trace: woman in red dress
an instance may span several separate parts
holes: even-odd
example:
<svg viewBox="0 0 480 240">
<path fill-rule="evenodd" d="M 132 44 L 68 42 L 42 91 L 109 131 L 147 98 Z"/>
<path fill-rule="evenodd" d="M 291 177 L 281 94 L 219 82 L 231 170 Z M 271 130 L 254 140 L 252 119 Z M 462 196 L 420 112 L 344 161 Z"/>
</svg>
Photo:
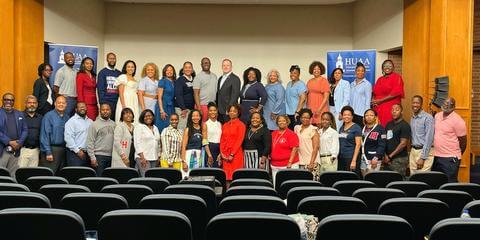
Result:
<svg viewBox="0 0 480 240">
<path fill-rule="evenodd" d="M 93 71 L 94 62 L 92 58 L 87 57 L 82 60 L 79 71 L 76 76 L 77 98 L 77 102 L 84 102 L 87 107 L 87 117 L 94 121 L 98 115 L 98 111 L 96 91 L 96 83 L 95 74 Z"/>
<path fill-rule="evenodd" d="M 228 113 L 230 120 L 222 126 L 222 132 L 220 142 L 220 153 L 217 160 L 222 162 L 223 168 L 226 174 L 227 181 L 231 181 L 232 179 L 233 172 L 238 169 L 243 168 L 243 154 L 242 145 L 244 138 L 246 127 L 243 122 L 239 118 L 241 112 L 241 108 L 239 104 L 235 104 L 229 107 Z"/>
<path fill-rule="evenodd" d="M 382 68 L 383 76 L 378 78 L 373 88 L 373 96 L 372 105 L 377 112 L 379 120 L 381 125 L 385 127 L 387 123 L 393 119 L 391 115 L 391 109 L 394 104 L 400 104 L 403 97 L 404 99 L 404 85 L 402 77 L 398 74 L 394 72 L 394 65 L 391 60 L 387 59 L 382 64 Z"/>
</svg>

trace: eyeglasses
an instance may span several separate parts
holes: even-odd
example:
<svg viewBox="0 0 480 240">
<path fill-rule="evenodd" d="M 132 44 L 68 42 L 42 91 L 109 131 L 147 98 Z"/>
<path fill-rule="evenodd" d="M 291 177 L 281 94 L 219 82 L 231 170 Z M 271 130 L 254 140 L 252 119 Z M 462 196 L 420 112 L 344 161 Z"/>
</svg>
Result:
<svg viewBox="0 0 480 240">
<path fill-rule="evenodd" d="M 13 102 L 16 100 L 12 99 L 3 98 L 3 101 L 6 102 Z"/>
</svg>

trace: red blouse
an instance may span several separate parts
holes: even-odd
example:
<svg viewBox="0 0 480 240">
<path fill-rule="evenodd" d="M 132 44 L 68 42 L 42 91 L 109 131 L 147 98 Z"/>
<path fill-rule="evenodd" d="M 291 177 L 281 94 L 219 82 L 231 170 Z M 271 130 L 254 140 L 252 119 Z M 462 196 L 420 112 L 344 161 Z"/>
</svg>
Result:
<svg viewBox="0 0 480 240">
<path fill-rule="evenodd" d="M 79 102 L 83 102 L 88 105 L 97 104 L 96 87 L 96 81 L 93 75 L 91 78 L 87 73 L 78 72 L 76 79 L 77 95 L 77 101 Z"/>
<path fill-rule="evenodd" d="M 382 103 L 378 105 L 375 109 L 378 113 L 378 115 L 381 125 L 385 127 L 387 123 L 393 119 L 391 115 L 391 109 L 394 104 L 401 103 L 401 99 L 404 98 L 404 85 L 402 76 L 394 72 L 389 75 L 378 78 L 373 88 L 373 99 L 376 100 L 384 98 L 388 96 L 398 96 L 390 100 Z"/>
<path fill-rule="evenodd" d="M 286 129 L 283 134 L 278 130 L 273 131 L 272 138 L 271 165 L 279 167 L 284 167 L 288 165 L 288 161 L 290 157 L 293 148 L 299 146 L 299 139 L 297 135 L 291 129 Z M 297 153 L 294 158 L 292 163 L 296 163 L 300 160 Z"/>
</svg>

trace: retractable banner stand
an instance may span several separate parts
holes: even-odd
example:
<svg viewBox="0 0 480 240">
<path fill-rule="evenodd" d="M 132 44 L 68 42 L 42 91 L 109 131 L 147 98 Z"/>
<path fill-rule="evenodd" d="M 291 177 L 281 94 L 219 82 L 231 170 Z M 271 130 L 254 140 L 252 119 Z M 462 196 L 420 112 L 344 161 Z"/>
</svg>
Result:
<svg viewBox="0 0 480 240">
<path fill-rule="evenodd" d="M 65 62 L 64 61 L 64 54 L 68 52 L 72 52 L 75 58 L 75 63 L 74 68 L 79 69 L 82 59 L 86 57 L 91 57 L 94 61 L 94 67 L 93 72 L 96 72 L 97 58 L 98 51 L 98 47 L 94 46 L 69 45 L 67 44 L 57 44 L 49 43 L 49 64 L 51 64 L 53 68 L 52 74 L 50 78 L 50 83 L 53 87 L 55 76 L 57 70 L 64 66 Z"/>
<path fill-rule="evenodd" d="M 358 61 L 364 64 L 366 70 L 365 77 L 373 86 L 375 82 L 376 51 L 377 50 L 349 50 L 345 51 L 327 51 L 327 76 L 329 76 L 335 68 L 340 68 L 344 70 L 343 79 L 351 82 L 356 79 L 355 70 Z"/>
</svg>

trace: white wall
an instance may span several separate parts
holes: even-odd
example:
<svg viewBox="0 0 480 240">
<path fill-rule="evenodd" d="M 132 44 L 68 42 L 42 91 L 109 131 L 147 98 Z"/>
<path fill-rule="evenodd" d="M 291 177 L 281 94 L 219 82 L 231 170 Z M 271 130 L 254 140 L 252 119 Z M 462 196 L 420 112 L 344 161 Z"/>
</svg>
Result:
<svg viewBox="0 0 480 240">
<path fill-rule="evenodd" d="M 104 36 L 105 14 L 104 2 L 100 0 L 44 0 L 44 18 L 45 24 L 44 31 L 45 41 L 54 43 L 80 45 L 99 46 L 99 58 L 96 66 L 103 67 L 104 57 Z"/>
<path fill-rule="evenodd" d="M 357 0 L 353 5 L 353 49 L 377 49 L 377 63 L 376 71 L 377 79 L 381 74 L 381 64 L 388 56 L 387 51 L 393 49 L 398 48 L 403 46 L 403 0 L 384 0 L 380 1 L 376 0 Z"/>
<path fill-rule="evenodd" d="M 138 68 L 151 61 L 162 67 L 167 63 L 173 64 L 178 71 L 184 61 L 192 61 L 196 71 L 200 71 L 200 59 L 207 55 L 212 61 L 212 71 L 221 75 L 221 59 L 226 58 L 232 59 L 235 74 L 241 75 L 248 66 L 257 66 L 265 76 L 270 68 L 278 68 L 284 80 L 288 80 L 288 69 L 293 63 L 302 67 L 302 79 L 309 80 L 308 65 L 314 60 L 319 60 L 325 63 L 327 50 L 346 50 L 352 48 L 352 4 L 328 6 L 276 6 L 242 5 L 178 5 L 106 3 L 105 44 L 105 52 L 114 51 L 117 55 L 119 68 L 125 59 L 132 59 L 136 61 Z"/>
</svg>

